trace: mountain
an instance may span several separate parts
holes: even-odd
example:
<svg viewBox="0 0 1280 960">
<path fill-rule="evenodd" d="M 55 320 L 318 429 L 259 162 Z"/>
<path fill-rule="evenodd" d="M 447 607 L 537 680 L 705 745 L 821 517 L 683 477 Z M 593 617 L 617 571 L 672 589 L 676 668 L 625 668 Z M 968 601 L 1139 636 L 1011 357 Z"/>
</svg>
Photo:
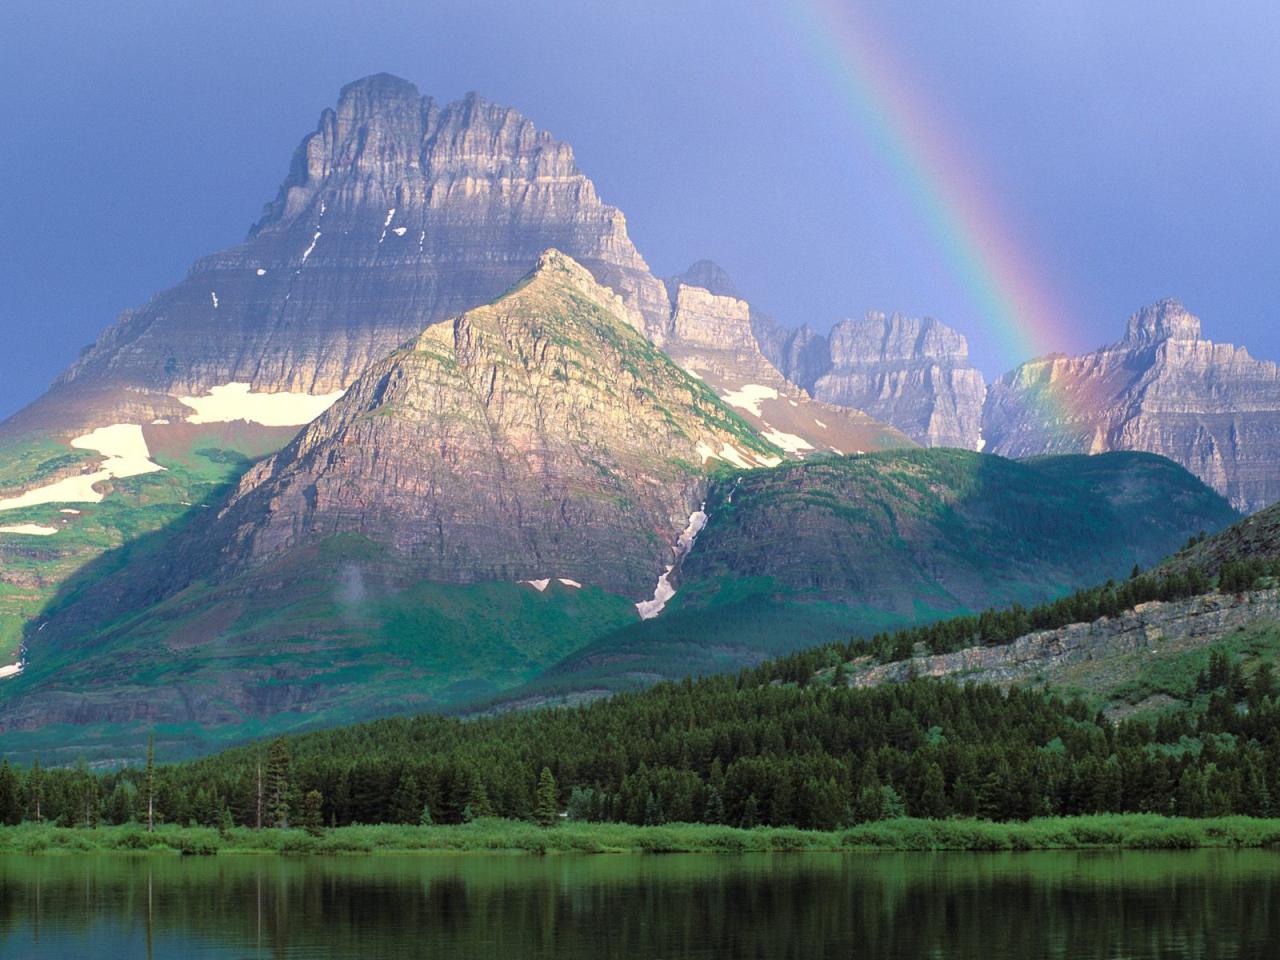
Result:
<svg viewBox="0 0 1280 960">
<path fill-rule="evenodd" d="M 406 81 L 382 73 L 347 85 L 295 152 L 287 177 L 243 243 L 198 260 L 184 280 L 138 309 L 127 311 L 60 377 L 48 394 L 4 425 L 9 436 L 25 429 L 190 418 L 192 410 L 180 397 L 204 397 L 230 384 L 247 383 L 252 391 L 334 397 L 368 367 L 429 325 L 495 298 L 526 274 L 548 247 L 563 250 L 624 296 L 630 322 L 659 339 L 668 314 L 666 294 L 628 238 L 623 214 L 599 200 L 592 182 L 577 168 L 571 148 L 514 111 L 474 95 L 441 106 Z"/>
<path fill-rule="evenodd" d="M 715 479 L 706 499 L 706 526 L 680 568 L 679 590 L 660 619 L 628 625 L 572 653 L 553 670 L 500 698 L 501 704 L 530 704 L 602 693 L 696 673 L 718 672 L 819 643 L 1011 604 L 1036 604 L 1159 562 L 1201 531 L 1217 531 L 1239 518 L 1226 501 L 1180 467 L 1155 455 L 1136 453 L 1038 458 L 1019 462 L 969 451 L 939 449 L 883 452 L 864 456 L 795 463 Z"/>
<path fill-rule="evenodd" d="M 778 464 L 782 452 L 759 436 L 699 380 L 686 374 L 632 326 L 625 301 L 570 258 L 549 250 L 528 277 L 500 299 L 426 330 L 365 372 L 335 404 L 278 453 L 254 464 L 222 500 L 91 564 L 71 578 L 27 637 L 26 669 L 5 682 L 0 724 L 11 730 L 67 722 L 86 724 L 197 723 L 211 728 L 269 722 L 279 726 L 446 704 L 521 681 L 602 632 L 657 614 L 675 591 L 671 580 L 706 519 L 702 509 L 711 473 Z"/>
<path fill-rule="evenodd" d="M 913 446 L 911 439 L 858 410 L 818 402 L 786 379 L 761 351 L 752 328 L 753 311 L 748 302 L 737 296 L 726 274 L 709 261 L 699 261 L 683 274 L 665 281 L 673 308 L 670 326 L 662 344 L 664 351 L 734 408 L 767 439 L 793 456 L 801 458 L 822 453 L 844 454 Z"/>
<path fill-rule="evenodd" d="M 1280 499 L 1280 369 L 1274 363 L 1254 360 L 1244 348 L 1203 339 L 1199 320 L 1175 300 L 1164 300 L 1131 316 L 1124 339 L 1093 353 L 1075 357 L 1057 355 L 1028 362 L 991 384 L 982 421 L 988 450 L 1013 458 L 1048 453 L 1094 453 L 1109 450 L 1146 450 L 1170 457 L 1228 497 L 1238 509 L 1251 513 Z"/>
<path fill-rule="evenodd" d="M 893 426 L 924 446 L 982 449 L 981 419 L 985 388 L 982 374 L 969 363 L 967 342 L 963 336 L 932 318 L 918 319 L 872 312 L 860 320 L 846 319 L 834 326 L 829 337 L 822 337 L 806 326 L 784 330 L 765 318 L 755 318 L 756 335 L 767 357 L 788 377 L 823 402 L 855 408 Z"/>
<path fill-rule="evenodd" d="M 622 213 L 602 202 L 567 145 L 516 112 L 473 95 L 441 105 L 406 81 L 381 73 L 348 85 L 299 146 L 278 193 L 241 244 L 197 260 L 184 280 L 137 309 L 125 311 L 40 399 L 0 425 L 0 671 L 20 664 L 23 630 L 69 578 L 104 554 L 215 505 L 252 463 L 284 446 L 302 427 L 325 411 L 363 372 L 429 327 L 493 300 L 533 269 L 545 249 L 560 249 L 621 298 L 610 310 L 657 346 L 710 320 L 695 296 L 676 306 L 630 241 Z M 707 375 L 724 393 L 752 384 L 786 399 L 739 398 L 735 410 L 761 429 L 775 429 L 789 451 L 881 449 L 910 441 L 859 413 L 814 407 L 779 375 L 753 350 L 714 349 L 717 373 Z M 768 423 L 754 409 L 760 401 L 768 408 Z"/>
</svg>

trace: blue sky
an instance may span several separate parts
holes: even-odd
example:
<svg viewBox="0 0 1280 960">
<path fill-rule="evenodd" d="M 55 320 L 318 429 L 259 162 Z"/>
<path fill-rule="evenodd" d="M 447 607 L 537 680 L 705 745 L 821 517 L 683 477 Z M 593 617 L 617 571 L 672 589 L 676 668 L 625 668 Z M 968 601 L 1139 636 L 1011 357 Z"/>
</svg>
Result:
<svg viewBox="0 0 1280 960">
<path fill-rule="evenodd" d="M 568 142 L 606 200 L 625 211 L 633 238 L 656 271 L 668 274 L 703 256 L 722 263 L 753 302 L 785 322 L 827 327 L 840 317 L 878 308 L 935 316 L 968 334 L 983 371 L 998 375 L 1015 360 L 982 311 L 783 3 L 420 2 L 311 0 L 78 2 L 6 0 L 0 55 L 0 416 L 34 398 L 119 312 L 179 279 L 194 258 L 240 240 L 285 175 L 291 152 L 344 82 L 384 69 L 442 100 L 473 90 L 509 104 Z M 1078 320 L 1058 332 L 1056 349 L 1075 352 L 1117 339 L 1131 310 L 1162 296 L 1176 295 L 1203 318 L 1209 337 L 1246 344 L 1256 356 L 1280 360 L 1280 67 L 1280 6 L 1272 2 L 953 0 L 871 0 L 858 5 L 929 108 L 971 159 L 1017 242 Z"/>
</svg>

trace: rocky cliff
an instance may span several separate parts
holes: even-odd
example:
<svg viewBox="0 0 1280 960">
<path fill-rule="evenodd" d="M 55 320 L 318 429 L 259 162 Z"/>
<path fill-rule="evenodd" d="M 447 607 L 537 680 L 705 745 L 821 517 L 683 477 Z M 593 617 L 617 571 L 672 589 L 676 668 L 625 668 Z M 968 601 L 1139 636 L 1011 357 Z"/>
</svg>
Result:
<svg viewBox="0 0 1280 960">
<path fill-rule="evenodd" d="M 363 374 L 340 401 L 281 453 L 248 473 L 220 521 L 237 556 L 254 560 L 343 532 L 366 535 L 411 559 L 418 576 L 438 583 L 565 578 L 638 599 L 650 596 L 664 567 L 672 564 L 678 536 L 698 509 L 705 489 L 704 471 L 726 464 L 750 466 L 778 463 L 780 451 L 758 437 L 701 383 L 683 372 L 628 324 L 626 302 L 569 257 L 554 251 L 543 256 L 532 275 L 501 299 L 434 326 Z"/>
<path fill-rule="evenodd" d="M 670 316 L 666 293 L 629 240 L 623 215 L 600 200 L 591 181 L 576 167 L 572 149 L 515 111 L 474 96 L 441 105 L 405 81 L 382 73 L 350 84 L 297 149 L 282 188 L 243 243 L 198 260 L 181 283 L 122 316 L 57 382 L 49 394 L 3 427 L 6 433 L 188 417 L 191 409 L 177 400 L 232 383 L 246 383 L 253 391 L 332 395 L 424 327 L 494 299 L 530 270 L 544 249 L 561 248 L 624 298 L 626 320 L 659 342 Z"/>
<path fill-rule="evenodd" d="M 1046 453 L 1089 452 L 1125 449 L 1158 452 L 1181 464 L 1228 497 L 1238 509 L 1251 513 L 1280 498 L 1280 370 L 1274 363 L 1254 360 L 1244 348 L 1203 339 L 1199 320 L 1176 301 L 1166 299 L 1131 316 L 1124 339 L 1091 354 L 1076 357 L 1050 356 L 1025 364 L 991 384 L 982 422 L 988 450 L 1016 458 Z"/>
<path fill-rule="evenodd" d="M 662 348 L 681 366 L 705 382 L 766 438 L 798 459 L 822 453 L 845 454 L 912 446 L 909 437 L 857 409 L 818 402 L 788 379 L 763 354 L 753 328 L 760 321 L 752 307 L 738 295 L 726 273 L 710 261 L 698 261 L 684 273 L 665 281 L 672 305 L 672 317 Z"/>
<path fill-rule="evenodd" d="M 818 335 L 806 326 L 786 331 L 765 320 L 756 320 L 756 335 L 766 354 L 787 376 L 811 392 L 820 401 L 857 409 L 893 426 L 922 445 L 982 449 L 981 415 L 986 386 L 980 372 L 969 364 L 967 342 L 961 334 L 931 318 L 918 319 L 872 312 L 860 320 L 846 319 L 836 325 L 828 338 Z"/>
<path fill-rule="evenodd" d="M 1116 617 L 1030 633 L 1005 645 L 973 647 L 947 654 L 919 656 L 885 665 L 856 660 L 850 672 L 850 685 L 861 687 L 904 681 L 912 677 L 961 678 L 966 682 L 1009 685 L 1034 681 L 1110 695 L 1162 660 L 1214 644 L 1238 631 L 1280 620 L 1280 591 L 1269 589 L 1238 595 L 1211 594 L 1178 601 L 1145 603 Z M 1123 713 L 1137 704 L 1157 707 L 1158 703 L 1115 705 Z"/>
</svg>

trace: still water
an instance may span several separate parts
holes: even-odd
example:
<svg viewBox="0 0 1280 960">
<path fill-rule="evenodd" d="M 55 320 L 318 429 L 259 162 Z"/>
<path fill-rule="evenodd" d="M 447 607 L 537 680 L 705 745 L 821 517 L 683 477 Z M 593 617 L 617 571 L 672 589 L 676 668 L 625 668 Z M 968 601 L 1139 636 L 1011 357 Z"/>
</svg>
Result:
<svg viewBox="0 0 1280 960">
<path fill-rule="evenodd" d="M 589 958 L 919 958 L 1280 958 L 1280 851 L 1221 851 L 1162 853 L 830 854 L 616 856 L 436 855 L 296 859 L 250 856 L 182 859 L 117 855 L 0 856 L 0 958 L 268 958 Z"/>
</svg>

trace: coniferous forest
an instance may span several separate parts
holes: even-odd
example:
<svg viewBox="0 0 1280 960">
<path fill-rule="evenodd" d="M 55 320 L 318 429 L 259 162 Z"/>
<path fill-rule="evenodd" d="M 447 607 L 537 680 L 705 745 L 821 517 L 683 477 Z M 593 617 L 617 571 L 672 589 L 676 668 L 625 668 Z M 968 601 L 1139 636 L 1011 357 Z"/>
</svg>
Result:
<svg viewBox="0 0 1280 960">
<path fill-rule="evenodd" d="M 850 688 L 843 664 L 856 657 L 906 655 L 919 644 L 937 652 L 977 642 L 998 643 L 1031 629 L 1117 612 L 1150 599 L 1173 599 L 1207 590 L 1208 576 L 1196 571 L 1163 577 L 1141 576 L 1080 593 L 1030 611 L 1007 610 L 806 651 L 734 675 L 687 680 L 580 706 L 461 719 L 431 715 L 390 719 L 247 746 L 188 763 L 109 771 L 0 767 L 0 820 L 8 824 L 35 819 L 73 826 L 147 821 L 182 825 L 320 828 L 353 824 L 455 824 L 492 816 L 551 823 L 562 810 L 572 820 L 654 825 L 675 822 L 830 829 L 902 816 L 1014 821 L 1043 816 L 1135 811 L 1195 817 L 1280 814 L 1280 689 L 1267 662 L 1247 673 L 1226 654 L 1215 651 L 1196 683 L 1202 707 L 1114 723 L 1079 701 L 1045 691 L 920 680 L 872 689 Z M 1258 563 L 1233 565 L 1219 574 L 1220 588 L 1246 590 L 1275 572 Z"/>
</svg>

